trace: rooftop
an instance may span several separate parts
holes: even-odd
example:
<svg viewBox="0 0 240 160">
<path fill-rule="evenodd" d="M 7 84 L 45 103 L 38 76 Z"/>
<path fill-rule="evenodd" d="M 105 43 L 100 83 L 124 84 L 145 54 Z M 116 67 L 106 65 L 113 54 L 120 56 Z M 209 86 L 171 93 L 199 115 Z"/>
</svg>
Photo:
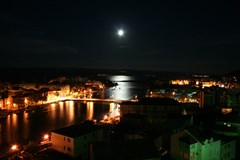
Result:
<svg viewBox="0 0 240 160">
<path fill-rule="evenodd" d="M 145 159 L 160 158 L 160 156 L 157 151 L 152 141 L 145 139 L 139 139 L 137 140 L 123 140 L 115 141 L 101 142 L 97 142 L 93 143 L 93 152 L 96 160 L 98 159 L 113 160 L 111 159 L 119 160 L 126 159 L 124 160 L 141 159 Z"/>
<path fill-rule="evenodd" d="M 193 144 L 198 142 L 194 137 L 188 134 L 184 135 L 183 137 L 179 138 L 179 141 L 189 144 Z"/>
<path fill-rule="evenodd" d="M 58 129 L 53 131 L 52 132 L 60 134 L 65 136 L 74 138 L 77 137 L 88 134 L 88 133 L 101 129 L 101 126 L 91 124 L 87 123 L 82 123 L 84 124 L 77 124 L 63 128 Z"/>
<path fill-rule="evenodd" d="M 186 129 L 185 132 L 186 134 L 179 138 L 179 141 L 181 141 L 188 144 L 192 144 L 197 142 L 201 142 L 199 143 L 204 144 L 206 142 L 213 141 L 213 142 L 217 141 L 221 139 L 218 135 L 212 132 L 210 132 L 202 131 L 196 128 L 188 128 L 190 129 Z"/>
</svg>

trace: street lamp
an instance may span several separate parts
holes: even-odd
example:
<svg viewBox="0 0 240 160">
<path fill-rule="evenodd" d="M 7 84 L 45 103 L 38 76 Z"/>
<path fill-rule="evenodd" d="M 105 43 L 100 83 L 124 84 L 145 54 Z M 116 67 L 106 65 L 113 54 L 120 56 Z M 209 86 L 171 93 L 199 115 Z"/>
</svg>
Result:
<svg viewBox="0 0 240 160">
<path fill-rule="evenodd" d="M 19 147 L 15 144 L 11 146 L 11 150 L 14 151 L 16 151 L 18 148 Z"/>
<path fill-rule="evenodd" d="M 50 138 L 49 134 L 44 134 L 42 138 L 42 141 L 39 143 L 43 144 L 41 145 L 46 144 L 50 143 Z"/>
<path fill-rule="evenodd" d="M 49 140 L 49 135 L 47 134 L 46 133 L 43 137 L 44 140 Z"/>
</svg>

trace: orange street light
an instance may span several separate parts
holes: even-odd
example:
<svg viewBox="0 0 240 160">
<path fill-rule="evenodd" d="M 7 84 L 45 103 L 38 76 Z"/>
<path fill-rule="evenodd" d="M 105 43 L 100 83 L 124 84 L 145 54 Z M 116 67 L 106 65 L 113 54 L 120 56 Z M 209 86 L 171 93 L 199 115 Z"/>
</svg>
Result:
<svg viewBox="0 0 240 160">
<path fill-rule="evenodd" d="M 11 149 L 12 151 L 16 151 L 18 148 L 19 147 L 15 144 L 13 145 L 12 145 Z"/>
<path fill-rule="evenodd" d="M 46 133 L 43 137 L 44 140 L 49 140 L 49 135 L 47 134 Z"/>
</svg>

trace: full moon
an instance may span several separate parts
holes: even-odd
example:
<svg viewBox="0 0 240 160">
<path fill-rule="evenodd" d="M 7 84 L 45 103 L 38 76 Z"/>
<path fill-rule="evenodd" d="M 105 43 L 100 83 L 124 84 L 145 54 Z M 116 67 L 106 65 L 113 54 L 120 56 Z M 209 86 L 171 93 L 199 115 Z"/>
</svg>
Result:
<svg viewBox="0 0 240 160">
<path fill-rule="evenodd" d="M 124 32 L 121 28 L 119 31 L 118 29 L 118 34 L 120 37 L 124 35 Z"/>
</svg>

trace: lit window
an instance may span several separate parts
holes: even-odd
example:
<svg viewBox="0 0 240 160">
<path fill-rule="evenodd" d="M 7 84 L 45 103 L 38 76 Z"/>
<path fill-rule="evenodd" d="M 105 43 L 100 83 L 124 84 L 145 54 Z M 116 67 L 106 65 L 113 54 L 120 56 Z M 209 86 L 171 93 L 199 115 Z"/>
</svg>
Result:
<svg viewBox="0 0 240 160">
<path fill-rule="evenodd" d="M 195 153 L 194 152 L 190 154 L 190 159 L 194 159 Z"/>
</svg>

